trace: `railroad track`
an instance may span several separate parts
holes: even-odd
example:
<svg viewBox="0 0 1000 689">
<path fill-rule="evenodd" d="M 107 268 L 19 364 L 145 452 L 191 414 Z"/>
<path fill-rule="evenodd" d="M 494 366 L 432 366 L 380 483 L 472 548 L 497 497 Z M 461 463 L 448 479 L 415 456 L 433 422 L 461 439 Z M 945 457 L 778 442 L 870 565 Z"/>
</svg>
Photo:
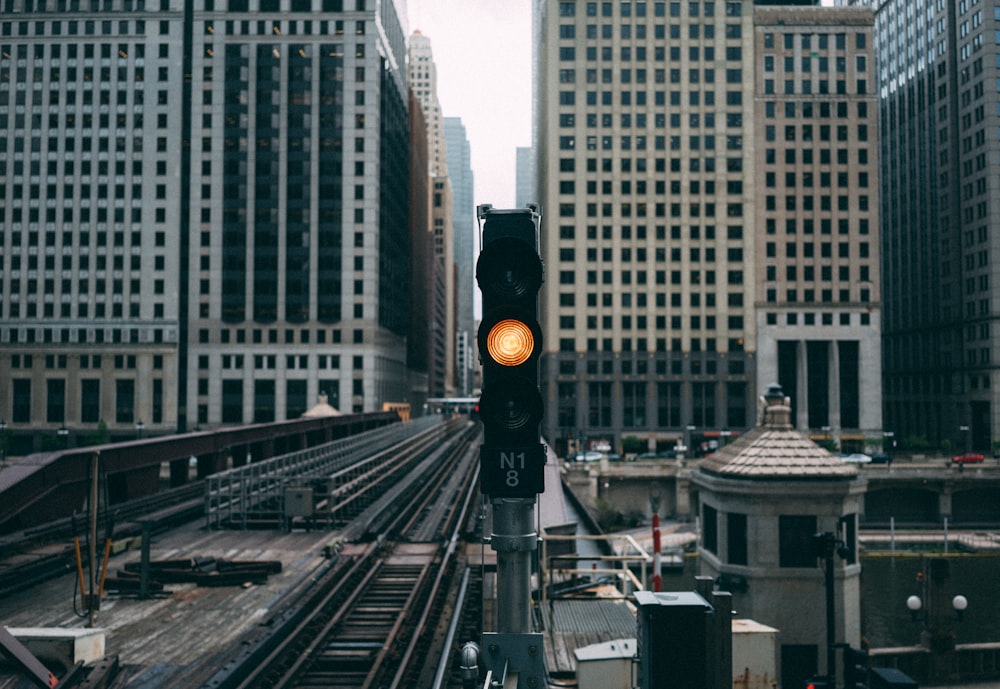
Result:
<svg viewBox="0 0 1000 689">
<path fill-rule="evenodd" d="M 447 601 L 457 573 L 465 570 L 458 562 L 460 537 L 476 495 L 478 457 L 475 451 L 478 428 L 470 424 L 459 434 L 454 426 L 436 443 L 432 443 L 423 459 L 413 464 L 408 473 L 351 523 L 368 525 L 353 532 L 368 542 L 361 552 L 339 558 L 287 614 L 281 622 L 242 647 L 240 654 L 202 685 L 203 689 L 230 689 L 387 688 L 416 686 L 430 659 L 446 651 L 432 646 L 439 637 L 434 632 L 451 613 Z"/>
<path fill-rule="evenodd" d="M 0 538 L 0 598 L 18 592 L 75 568 L 72 540 L 75 535 L 85 537 L 85 518 L 79 517 L 61 519 Z M 114 505 L 110 510 L 114 522 L 109 530 L 105 517 L 100 522 L 101 539 L 110 534 L 114 541 L 141 535 L 144 521 L 155 534 L 182 524 L 201 519 L 203 515 L 204 487 L 201 481 L 161 492 L 152 496 Z"/>
<path fill-rule="evenodd" d="M 360 478 L 352 484 L 358 493 L 326 524 L 333 532 L 327 551 L 330 561 L 315 577 L 289 593 L 266 623 L 242 636 L 239 642 L 194 662 L 157 689 L 224 689 L 262 687 L 426 687 L 425 673 L 443 653 L 440 628 L 448 626 L 457 578 L 466 571 L 461 544 L 477 499 L 479 426 L 461 418 L 441 424 L 438 430 L 380 453 L 377 463 L 366 458 L 344 478 Z M 163 498 L 119 509 L 116 529 L 160 519 L 163 528 L 203 516 L 205 486 L 200 481 Z M 57 543 L 73 534 L 72 522 L 67 521 L 22 536 L 17 548 L 27 549 L 44 541 Z M 0 561 L 0 596 L 4 579 L 24 583 L 24 571 L 6 570 Z M 57 574 L 65 572 L 68 566 L 61 554 L 55 561 L 36 565 Z M 115 686 L 128 686 L 125 677 Z"/>
</svg>

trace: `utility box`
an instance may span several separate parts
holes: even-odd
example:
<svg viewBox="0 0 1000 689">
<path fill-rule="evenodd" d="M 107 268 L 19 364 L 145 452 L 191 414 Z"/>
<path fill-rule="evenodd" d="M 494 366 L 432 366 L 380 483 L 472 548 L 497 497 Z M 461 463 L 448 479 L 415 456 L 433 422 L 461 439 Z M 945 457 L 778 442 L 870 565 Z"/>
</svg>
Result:
<svg viewBox="0 0 1000 689">
<path fill-rule="evenodd" d="M 284 493 L 284 515 L 286 518 L 301 517 L 308 517 L 313 516 L 314 507 L 313 498 L 313 489 L 309 487 L 287 487 Z"/>
<path fill-rule="evenodd" d="M 645 689 L 717 689 L 709 684 L 709 666 L 717 661 L 710 652 L 713 641 L 710 633 L 714 608 L 697 592 L 654 593 L 647 591 L 639 591 L 634 594 L 639 607 L 638 624 L 639 686 Z"/>
<path fill-rule="evenodd" d="M 901 671 L 895 668 L 871 668 L 869 672 L 869 686 L 873 689 L 918 689 L 917 682 Z"/>
<path fill-rule="evenodd" d="M 636 639 L 619 639 L 574 649 L 577 666 L 577 689 L 633 689 L 633 668 L 637 645 Z"/>
<path fill-rule="evenodd" d="M 733 619 L 732 624 L 732 689 L 775 689 L 777 685 L 777 638 L 778 630 L 749 619 Z"/>
</svg>

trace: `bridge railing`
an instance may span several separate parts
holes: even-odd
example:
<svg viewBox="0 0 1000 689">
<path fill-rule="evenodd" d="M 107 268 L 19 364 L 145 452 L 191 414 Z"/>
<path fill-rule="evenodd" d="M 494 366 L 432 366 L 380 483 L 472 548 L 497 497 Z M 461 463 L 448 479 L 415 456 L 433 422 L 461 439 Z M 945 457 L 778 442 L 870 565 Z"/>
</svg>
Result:
<svg viewBox="0 0 1000 689">
<path fill-rule="evenodd" d="M 375 429 L 315 447 L 286 454 L 211 475 L 206 480 L 205 510 L 207 527 L 217 529 L 225 526 L 247 528 L 253 510 L 262 505 L 274 505 L 270 510 L 281 509 L 286 487 L 326 477 L 371 455 L 382 451 L 442 423 L 442 417 L 434 415 Z"/>
</svg>

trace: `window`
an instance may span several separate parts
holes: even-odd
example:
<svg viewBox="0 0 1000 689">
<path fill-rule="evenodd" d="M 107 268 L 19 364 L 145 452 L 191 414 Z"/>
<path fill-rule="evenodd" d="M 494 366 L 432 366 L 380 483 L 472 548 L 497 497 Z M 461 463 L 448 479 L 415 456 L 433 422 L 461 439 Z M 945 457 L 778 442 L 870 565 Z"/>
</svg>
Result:
<svg viewBox="0 0 1000 689">
<path fill-rule="evenodd" d="M 66 383 L 65 379 L 47 379 L 47 408 L 46 419 L 48 423 L 65 423 L 65 395 Z"/>
<path fill-rule="evenodd" d="M 779 515 L 779 567 L 814 567 L 816 563 L 812 546 L 812 537 L 817 531 L 817 519 L 815 515 Z"/>
<path fill-rule="evenodd" d="M 80 421 L 83 423 L 98 423 L 100 419 L 100 379 L 81 379 L 81 416 Z"/>
<path fill-rule="evenodd" d="M 708 552 L 717 553 L 718 549 L 718 513 L 716 509 L 708 505 L 703 505 L 703 523 L 702 527 L 703 537 L 703 546 Z"/>
<path fill-rule="evenodd" d="M 134 419 L 135 393 L 135 385 L 134 380 L 128 379 L 116 379 L 115 412 L 115 419 L 116 423 L 132 423 Z"/>
<path fill-rule="evenodd" d="M 728 513 L 727 518 L 727 559 L 730 564 L 748 565 L 748 548 L 747 515 L 739 513 Z"/>
</svg>

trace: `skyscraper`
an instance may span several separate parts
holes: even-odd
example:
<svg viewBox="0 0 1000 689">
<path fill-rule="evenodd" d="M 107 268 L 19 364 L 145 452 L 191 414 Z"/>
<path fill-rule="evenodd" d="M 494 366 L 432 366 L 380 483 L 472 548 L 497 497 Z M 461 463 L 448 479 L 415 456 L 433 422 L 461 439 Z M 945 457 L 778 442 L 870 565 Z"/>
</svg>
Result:
<svg viewBox="0 0 1000 689">
<path fill-rule="evenodd" d="M 114 434 L 125 434 L 140 419 L 149 432 L 296 417 L 323 391 L 344 411 L 378 410 L 382 402 L 406 400 L 405 350 L 408 280 L 408 136 L 404 33 L 393 2 L 345 11 L 340 1 L 279 3 L 275 0 L 200 2 L 124 0 L 38 2 L 6 0 L 0 22 L 0 231 L 3 242 L 3 325 L 0 329 L 0 412 L 14 429 L 66 426 L 72 434 L 87 432 L 103 420 Z"/>
<path fill-rule="evenodd" d="M 757 369 L 759 382 L 779 382 L 791 395 L 796 426 L 823 436 L 834 435 L 843 449 L 863 451 L 867 437 L 881 437 L 882 380 L 878 202 L 877 101 L 874 91 L 873 16 L 869 9 L 757 7 L 755 13 L 756 108 L 754 113 L 756 144 L 754 175 L 757 246 L 755 252 L 757 319 Z"/>
<path fill-rule="evenodd" d="M 476 358 L 474 354 L 476 331 L 473 304 L 477 289 L 474 274 L 478 228 L 475 211 L 474 188 L 474 178 L 471 163 L 471 149 L 461 117 L 444 117 L 444 129 L 447 149 L 448 173 L 453 192 L 453 217 L 454 257 L 456 268 L 456 367 L 457 391 L 460 396 L 468 396 L 472 393 L 474 378 L 473 371 Z"/>
<path fill-rule="evenodd" d="M 884 1 L 868 3 L 877 10 L 873 51 L 880 69 L 875 87 L 879 102 L 883 276 L 886 424 L 897 442 L 990 452 L 1000 435 L 997 319 L 1000 283 L 995 279 L 1000 221 L 1000 158 L 997 154 L 1000 98 L 996 84 L 1000 54 L 996 32 L 1000 25 L 994 4 L 956 0 Z"/>
<path fill-rule="evenodd" d="M 877 244 L 866 246 L 870 291 L 862 294 L 850 247 L 841 255 L 841 245 L 862 234 L 857 200 L 842 205 L 822 184 L 856 183 L 863 170 L 871 187 L 875 177 L 854 160 L 842 161 L 820 137 L 845 135 L 844 149 L 856 138 L 856 80 L 847 88 L 846 64 L 855 72 L 854 42 L 848 46 L 844 25 L 871 26 L 870 11 L 811 8 L 755 8 L 751 2 L 690 2 L 608 3 L 547 1 L 539 9 L 542 51 L 538 72 L 538 178 L 543 217 L 542 247 L 546 270 L 544 291 L 546 438 L 563 450 L 582 441 L 635 448 L 708 447 L 727 432 L 753 425 L 757 394 L 775 377 L 808 389 L 796 421 L 802 428 L 849 427 L 854 436 L 881 414 L 878 389 L 865 387 L 861 367 L 878 366 L 878 335 L 869 315 L 876 307 Z M 783 75 L 779 83 L 765 73 L 777 58 Z M 877 239 L 877 227 L 866 217 L 867 232 Z M 844 236 L 819 238 L 826 228 Z M 768 33 L 779 47 L 765 48 Z M 836 397 L 841 386 L 853 392 Z"/>
<path fill-rule="evenodd" d="M 517 147 L 516 152 L 516 162 L 515 177 L 516 181 L 515 196 L 515 208 L 525 208 L 528 204 L 537 202 L 537 194 L 535 184 L 535 172 L 534 149 L 530 147 Z"/>
<path fill-rule="evenodd" d="M 430 383 L 432 397 L 454 396 L 456 385 L 456 285 L 455 247 L 453 214 L 454 204 L 454 191 L 449 177 L 447 144 L 443 114 L 437 96 L 437 77 L 430 38 L 416 31 L 410 36 L 408 68 L 411 86 L 417 100 L 421 106 L 426 123 L 431 183 L 431 201 L 429 206 L 435 251 L 445 283 L 444 322 L 431 324 L 435 350 L 441 349 L 440 364 L 443 369 L 440 377 L 435 373 L 439 365 L 433 367 Z"/>
</svg>

